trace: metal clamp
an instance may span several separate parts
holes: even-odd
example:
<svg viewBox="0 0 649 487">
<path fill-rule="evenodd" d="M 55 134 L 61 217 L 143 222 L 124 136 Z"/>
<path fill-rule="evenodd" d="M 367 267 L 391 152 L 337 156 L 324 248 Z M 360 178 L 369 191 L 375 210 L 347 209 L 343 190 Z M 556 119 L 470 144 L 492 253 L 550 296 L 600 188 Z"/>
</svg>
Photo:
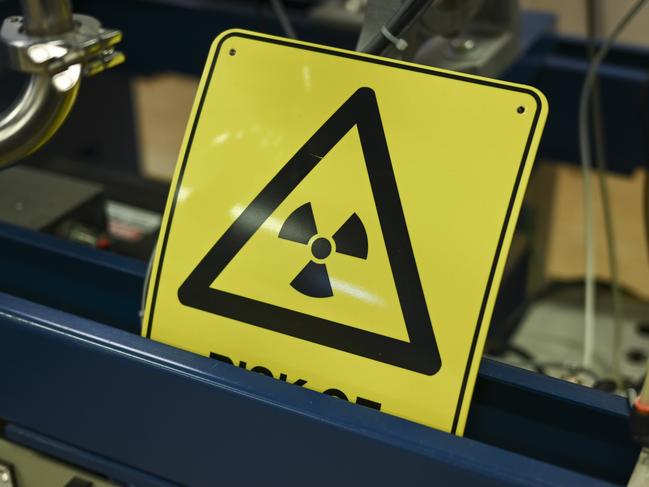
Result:
<svg viewBox="0 0 649 487">
<path fill-rule="evenodd" d="M 45 74 L 49 75 L 55 88 L 62 92 L 70 90 L 78 82 L 80 75 L 91 76 L 124 62 L 124 55 L 113 47 L 122 40 L 121 31 L 102 28 L 100 22 L 93 17 L 75 14 L 73 18 L 75 28 L 71 31 L 53 36 L 37 36 L 28 34 L 23 27 L 23 17 L 15 16 L 5 20 L 0 31 L 0 43 L 5 50 L 8 67 L 14 70 L 34 74 Z"/>
</svg>

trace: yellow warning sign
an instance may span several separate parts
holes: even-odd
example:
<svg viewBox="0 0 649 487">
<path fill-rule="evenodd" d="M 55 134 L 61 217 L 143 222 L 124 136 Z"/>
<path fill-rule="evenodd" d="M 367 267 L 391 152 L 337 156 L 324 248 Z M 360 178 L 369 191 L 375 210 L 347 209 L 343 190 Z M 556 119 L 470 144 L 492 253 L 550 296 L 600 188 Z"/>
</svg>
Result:
<svg viewBox="0 0 649 487">
<path fill-rule="evenodd" d="M 174 179 L 149 286 L 144 334 L 151 338 L 280 379 L 451 432 L 462 434 L 491 314 L 515 224 L 547 112 L 544 96 L 533 88 L 248 32 L 228 31 L 214 42 L 198 93 Z"/>
</svg>

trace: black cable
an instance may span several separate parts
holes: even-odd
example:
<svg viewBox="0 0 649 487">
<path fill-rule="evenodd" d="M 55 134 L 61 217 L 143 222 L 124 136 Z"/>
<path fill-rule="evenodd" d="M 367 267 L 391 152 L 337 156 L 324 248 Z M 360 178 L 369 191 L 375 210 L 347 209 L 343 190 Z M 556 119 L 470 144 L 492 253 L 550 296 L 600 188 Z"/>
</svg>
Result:
<svg viewBox="0 0 649 487">
<path fill-rule="evenodd" d="M 388 22 L 383 26 L 393 37 L 399 37 L 402 33 L 416 18 L 420 13 L 424 11 L 433 0 L 406 0 Z M 380 55 L 389 47 L 391 42 L 381 30 L 361 49 L 361 52 Z"/>
</svg>

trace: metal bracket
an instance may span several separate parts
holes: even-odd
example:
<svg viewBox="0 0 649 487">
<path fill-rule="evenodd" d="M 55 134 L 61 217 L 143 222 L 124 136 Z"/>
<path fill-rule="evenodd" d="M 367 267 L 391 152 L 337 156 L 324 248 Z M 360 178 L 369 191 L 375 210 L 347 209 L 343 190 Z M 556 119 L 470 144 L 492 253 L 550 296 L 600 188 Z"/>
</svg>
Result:
<svg viewBox="0 0 649 487">
<path fill-rule="evenodd" d="M 392 45 L 381 54 L 384 56 L 416 62 L 422 64 L 488 76 L 498 76 L 508 67 L 518 53 L 520 14 L 518 0 L 438 0 L 431 3 L 418 19 L 400 33 L 388 33 L 401 38 L 392 40 Z M 365 18 L 359 39 L 357 49 L 366 45 L 398 9 L 402 0 L 368 0 L 365 12 Z M 400 46 L 395 42 L 400 40 Z"/>
</svg>

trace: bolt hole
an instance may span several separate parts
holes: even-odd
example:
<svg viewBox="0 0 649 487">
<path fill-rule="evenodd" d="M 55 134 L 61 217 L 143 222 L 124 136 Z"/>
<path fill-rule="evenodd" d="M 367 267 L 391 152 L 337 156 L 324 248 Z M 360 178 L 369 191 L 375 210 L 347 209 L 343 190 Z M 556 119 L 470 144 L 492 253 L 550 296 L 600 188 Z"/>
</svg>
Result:
<svg viewBox="0 0 649 487">
<path fill-rule="evenodd" d="M 517 111 L 518 114 L 523 114 L 525 111 L 525 107 L 523 106 L 518 106 Z"/>
<path fill-rule="evenodd" d="M 232 48 L 229 51 L 229 55 L 232 56 L 236 55 L 236 49 Z"/>
</svg>

